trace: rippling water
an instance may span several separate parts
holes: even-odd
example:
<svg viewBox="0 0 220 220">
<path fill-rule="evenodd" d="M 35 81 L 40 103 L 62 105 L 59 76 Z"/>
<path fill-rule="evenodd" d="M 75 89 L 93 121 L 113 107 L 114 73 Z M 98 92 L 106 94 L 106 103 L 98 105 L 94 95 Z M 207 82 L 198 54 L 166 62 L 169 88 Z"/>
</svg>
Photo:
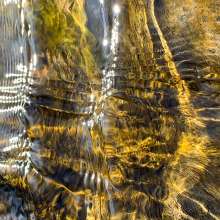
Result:
<svg viewBox="0 0 220 220">
<path fill-rule="evenodd" d="M 183 219 L 216 220 L 220 219 L 220 74 L 220 0 L 78 0 L 0 0 L 0 167 L 0 219 L 12 220 L 35 219 L 46 220 L 95 219 L 102 220 Z"/>
</svg>

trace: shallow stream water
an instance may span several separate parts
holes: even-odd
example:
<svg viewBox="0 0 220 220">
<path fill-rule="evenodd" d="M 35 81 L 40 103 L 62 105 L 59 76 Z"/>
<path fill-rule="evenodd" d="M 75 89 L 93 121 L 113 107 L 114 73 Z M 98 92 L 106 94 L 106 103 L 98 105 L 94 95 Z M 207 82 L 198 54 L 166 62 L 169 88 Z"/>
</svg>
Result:
<svg viewBox="0 0 220 220">
<path fill-rule="evenodd" d="M 38 0 L 0 0 L 0 219 L 4 220 L 68 220 L 72 219 L 83 220 L 158 220 L 199 219 L 203 220 L 220 219 L 220 42 L 220 0 Z"/>
</svg>

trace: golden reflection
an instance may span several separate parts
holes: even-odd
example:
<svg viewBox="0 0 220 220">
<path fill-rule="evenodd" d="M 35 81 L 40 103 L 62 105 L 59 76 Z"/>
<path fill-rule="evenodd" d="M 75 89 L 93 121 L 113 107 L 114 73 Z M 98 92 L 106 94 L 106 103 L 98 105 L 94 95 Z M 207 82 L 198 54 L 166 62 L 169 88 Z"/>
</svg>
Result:
<svg viewBox="0 0 220 220">
<path fill-rule="evenodd" d="M 104 0 L 38 0 L 19 2 L 21 37 L 27 44 L 17 46 L 21 59 L 10 61 L 13 68 L 5 68 L 0 86 L 1 122 L 5 131 L 0 142 L 0 173 L 3 183 L 26 192 L 34 206 L 33 212 L 37 219 L 101 219 L 105 220 L 140 219 L 219 219 L 220 181 L 218 177 L 219 167 L 219 88 L 219 41 L 220 31 L 216 23 L 219 5 L 212 1 L 133 0 L 110 1 Z M 25 88 L 22 94 L 26 97 L 21 103 L 16 100 L 20 98 L 19 88 Z M 5 212 L 4 203 L 0 202 L 0 216 Z M 10 11 L 10 1 L 4 0 L 4 6 Z M 4 42 L 12 41 L 6 30 Z M 19 104 L 11 106 L 13 102 Z M 19 115 L 14 114 L 18 110 Z M 18 32 L 14 31 L 13 36 Z"/>
</svg>

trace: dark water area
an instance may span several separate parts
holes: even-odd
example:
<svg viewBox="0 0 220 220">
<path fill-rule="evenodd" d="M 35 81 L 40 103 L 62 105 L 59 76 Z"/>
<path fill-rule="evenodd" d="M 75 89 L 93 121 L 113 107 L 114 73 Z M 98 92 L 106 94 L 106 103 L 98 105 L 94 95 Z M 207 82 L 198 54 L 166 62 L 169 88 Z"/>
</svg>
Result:
<svg viewBox="0 0 220 220">
<path fill-rule="evenodd" d="M 0 220 L 161 220 L 216 220 L 220 219 L 220 51 L 220 0 L 67 0 L 0 0 Z"/>
</svg>

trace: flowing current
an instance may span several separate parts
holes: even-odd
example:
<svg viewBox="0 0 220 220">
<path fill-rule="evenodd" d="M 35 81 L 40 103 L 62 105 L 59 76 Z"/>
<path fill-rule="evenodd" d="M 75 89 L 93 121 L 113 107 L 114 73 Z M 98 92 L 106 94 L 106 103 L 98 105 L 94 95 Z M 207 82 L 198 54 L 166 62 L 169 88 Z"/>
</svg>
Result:
<svg viewBox="0 0 220 220">
<path fill-rule="evenodd" d="M 205 219 L 220 219 L 220 94 L 220 0 L 197 0 L 66 0 L 0 0 L 0 220 L 68 220 L 72 219 L 83 220 L 114 220 Z"/>
</svg>

